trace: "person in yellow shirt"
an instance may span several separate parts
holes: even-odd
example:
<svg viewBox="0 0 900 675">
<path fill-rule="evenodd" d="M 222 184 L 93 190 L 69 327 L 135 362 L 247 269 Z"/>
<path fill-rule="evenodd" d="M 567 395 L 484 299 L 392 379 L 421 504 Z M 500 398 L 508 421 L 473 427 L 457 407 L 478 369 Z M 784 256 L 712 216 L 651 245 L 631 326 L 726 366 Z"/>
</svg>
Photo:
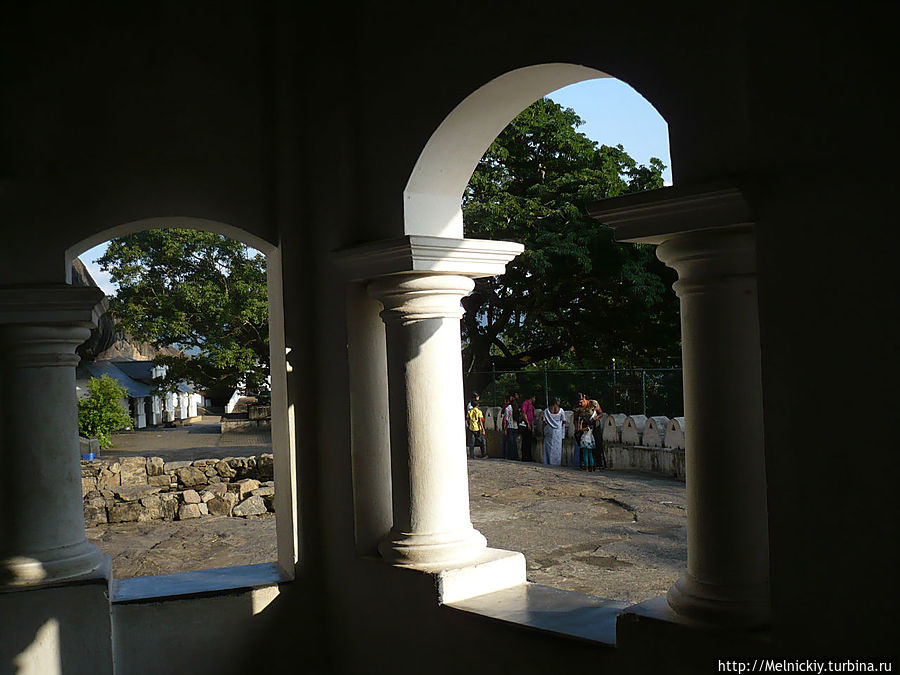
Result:
<svg viewBox="0 0 900 675">
<path fill-rule="evenodd" d="M 471 403 L 471 407 L 466 411 L 466 424 L 468 456 L 471 459 L 476 458 L 474 453 L 476 444 L 481 447 L 481 457 L 486 457 L 484 416 L 479 406 L 479 402 L 476 397 Z"/>
</svg>

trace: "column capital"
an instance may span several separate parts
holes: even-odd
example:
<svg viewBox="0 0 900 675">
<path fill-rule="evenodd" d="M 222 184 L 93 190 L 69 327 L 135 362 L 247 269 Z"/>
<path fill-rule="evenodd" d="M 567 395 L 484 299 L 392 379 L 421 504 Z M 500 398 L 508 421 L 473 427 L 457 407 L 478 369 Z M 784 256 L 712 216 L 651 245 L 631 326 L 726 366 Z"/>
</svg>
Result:
<svg viewBox="0 0 900 675">
<path fill-rule="evenodd" d="M 755 283 L 756 267 L 756 257 L 755 234 L 750 226 L 734 226 L 692 232 L 676 235 L 660 244 L 656 250 L 657 258 L 678 272 L 678 279 L 672 286 L 679 297 L 706 289 L 712 284 L 743 279 Z"/>
<path fill-rule="evenodd" d="M 78 287 L 65 284 L 54 284 L 43 286 L 13 287 L 0 288 L 0 325 L 23 325 L 76 326 L 91 328 L 97 325 L 100 315 L 106 311 L 107 301 L 102 291 L 96 287 Z"/>
<path fill-rule="evenodd" d="M 524 245 L 515 242 L 415 235 L 406 235 L 401 238 L 372 242 L 340 250 L 334 254 L 334 260 L 348 281 L 365 281 L 394 274 L 419 273 L 448 274 L 476 278 L 503 274 L 507 264 L 524 250 Z"/>
<path fill-rule="evenodd" d="M 660 244 L 678 235 L 741 226 L 752 226 L 754 219 L 750 205 L 742 188 L 730 180 L 696 186 L 673 186 L 601 200 L 590 205 L 588 209 L 591 216 L 614 230 L 616 240 L 622 242 Z"/>
<path fill-rule="evenodd" d="M 367 292 L 383 304 L 385 310 L 380 314 L 385 323 L 394 322 L 406 323 L 426 319 L 460 319 L 464 312 L 461 305 L 461 299 L 473 290 L 474 282 L 471 278 L 458 275 L 423 273 L 411 273 L 380 277 L 368 283 Z"/>
</svg>

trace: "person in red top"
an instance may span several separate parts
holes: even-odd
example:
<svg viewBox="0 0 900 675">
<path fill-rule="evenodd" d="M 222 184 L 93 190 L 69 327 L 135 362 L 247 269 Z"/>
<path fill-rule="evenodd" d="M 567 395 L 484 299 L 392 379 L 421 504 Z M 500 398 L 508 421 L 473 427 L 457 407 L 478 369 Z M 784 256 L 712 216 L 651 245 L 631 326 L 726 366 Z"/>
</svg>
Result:
<svg viewBox="0 0 900 675">
<path fill-rule="evenodd" d="M 522 438 L 521 453 L 521 461 L 532 461 L 533 435 L 534 431 L 535 411 L 534 404 L 536 397 L 533 393 L 522 403 L 521 410 L 521 415 L 520 434 Z"/>
</svg>

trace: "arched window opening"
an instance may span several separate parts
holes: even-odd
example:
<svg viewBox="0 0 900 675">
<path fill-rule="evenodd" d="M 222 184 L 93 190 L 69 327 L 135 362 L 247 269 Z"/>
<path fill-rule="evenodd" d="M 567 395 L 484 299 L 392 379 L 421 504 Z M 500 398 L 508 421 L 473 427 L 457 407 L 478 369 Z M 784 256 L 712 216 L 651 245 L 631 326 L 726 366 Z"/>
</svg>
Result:
<svg viewBox="0 0 900 675">
<path fill-rule="evenodd" d="M 491 547 L 522 551 L 526 557 L 529 581 L 631 603 L 663 595 L 685 569 L 686 552 L 683 442 L 669 447 L 664 438 L 672 419 L 683 423 L 678 302 L 671 287 L 676 274 L 657 259 L 653 245 L 616 243 L 612 231 L 589 217 L 588 205 L 597 200 L 671 185 L 666 124 L 650 104 L 626 84 L 591 71 L 590 78 L 524 103 L 512 120 L 489 140 L 461 195 L 459 212 L 466 238 L 515 241 L 525 245 L 525 252 L 507 266 L 505 275 L 475 279 L 475 290 L 463 300 L 463 364 L 467 411 L 476 391 L 484 419 L 486 460 L 469 459 L 471 518 Z M 543 412 L 558 398 L 565 426 L 553 432 L 554 414 L 544 429 Z M 478 455 L 477 434 L 467 427 L 470 457 Z M 643 117 L 645 122 L 631 129 L 616 123 Z M 590 440 L 583 437 L 582 416 L 592 428 Z M 571 105 L 583 106 L 592 117 L 586 121 Z M 504 415 L 511 394 L 519 395 Z M 481 96 L 481 103 L 490 107 L 490 97 Z M 592 401 L 602 410 L 592 416 Z"/>
<path fill-rule="evenodd" d="M 112 558 L 114 578 L 122 579 L 251 565 L 275 571 L 281 578 L 292 576 L 296 555 L 295 516 L 292 495 L 293 455 L 287 430 L 286 371 L 278 248 L 228 226 L 197 219 L 156 219 L 127 224 L 94 236 L 69 250 L 73 285 L 98 285 L 107 295 L 109 310 L 78 352 L 81 359 L 76 371 L 85 520 L 88 539 Z"/>
</svg>

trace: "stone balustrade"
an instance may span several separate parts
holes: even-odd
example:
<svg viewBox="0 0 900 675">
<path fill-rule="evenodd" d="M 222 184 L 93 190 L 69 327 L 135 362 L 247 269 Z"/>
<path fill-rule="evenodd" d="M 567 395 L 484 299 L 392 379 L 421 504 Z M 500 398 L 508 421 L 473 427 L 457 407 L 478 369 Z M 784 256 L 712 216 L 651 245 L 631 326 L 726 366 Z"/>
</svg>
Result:
<svg viewBox="0 0 900 675">
<path fill-rule="evenodd" d="M 661 474 L 681 480 L 685 480 L 684 439 L 684 417 L 670 418 L 663 416 L 626 415 L 617 413 L 603 414 L 602 422 L 604 450 L 608 468 L 644 471 Z M 502 435 L 500 428 L 501 407 L 482 407 L 485 418 L 487 456 L 493 458 L 503 458 Z M 562 466 L 572 466 L 574 454 L 574 411 L 565 410 L 567 426 L 562 446 Z M 542 419 L 543 409 L 537 409 L 535 415 L 537 422 L 534 433 L 535 443 L 532 455 L 536 462 L 541 462 L 543 438 Z"/>
<path fill-rule="evenodd" d="M 664 447 L 666 430 L 670 420 L 667 416 L 654 416 L 648 418 L 645 426 L 642 440 L 642 444 L 649 447 Z"/>
<path fill-rule="evenodd" d="M 263 453 L 258 456 L 164 462 L 161 457 L 132 457 L 104 460 L 82 460 L 81 468 L 85 523 L 87 527 L 120 522 L 143 522 L 156 519 L 183 520 L 212 515 L 232 517 L 248 517 L 274 511 L 274 467 L 272 454 Z"/>
<path fill-rule="evenodd" d="M 677 417 L 670 420 L 666 428 L 666 447 L 685 449 L 685 417 Z"/>
<path fill-rule="evenodd" d="M 631 415 L 626 418 L 622 428 L 621 437 L 621 442 L 625 444 L 636 445 L 642 445 L 643 434 L 647 420 L 647 416 L 643 415 Z"/>
<path fill-rule="evenodd" d="M 624 425 L 627 415 L 621 414 L 611 414 L 606 416 L 603 428 L 602 437 L 604 442 L 620 442 Z"/>
</svg>

